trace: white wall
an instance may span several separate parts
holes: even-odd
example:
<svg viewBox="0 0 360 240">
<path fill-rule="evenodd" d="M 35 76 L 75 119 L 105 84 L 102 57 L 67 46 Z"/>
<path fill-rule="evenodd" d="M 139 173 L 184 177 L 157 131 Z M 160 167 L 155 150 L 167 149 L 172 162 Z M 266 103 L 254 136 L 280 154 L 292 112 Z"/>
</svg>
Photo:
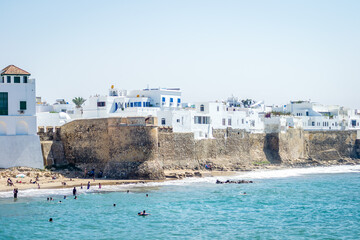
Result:
<svg viewBox="0 0 360 240">
<path fill-rule="evenodd" d="M 0 136 L 0 168 L 7 168 L 19 166 L 23 166 L 35 168 L 43 168 L 43 159 L 40 142 L 39 136 L 35 135 L 26 135 L 22 136 Z"/>
</svg>

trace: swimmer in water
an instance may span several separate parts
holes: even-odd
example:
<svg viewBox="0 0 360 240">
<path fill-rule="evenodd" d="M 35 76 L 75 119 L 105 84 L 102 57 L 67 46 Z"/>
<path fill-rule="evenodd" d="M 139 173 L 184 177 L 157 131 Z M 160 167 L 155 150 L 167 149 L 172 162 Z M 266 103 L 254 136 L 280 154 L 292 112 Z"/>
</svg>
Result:
<svg viewBox="0 0 360 240">
<path fill-rule="evenodd" d="M 77 196 L 75 196 L 74 199 L 77 199 Z"/>
<path fill-rule="evenodd" d="M 51 218 L 50 217 L 49 222 L 53 222 L 53 219 Z"/>
<path fill-rule="evenodd" d="M 116 204 L 113 204 L 114 207 L 116 207 Z"/>
<path fill-rule="evenodd" d="M 146 197 L 148 197 L 148 194 L 146 194 Z"/>
<path fill-rule="evenodd" d="M 139 212 L 138 215 L 141 216 L 146 216 L 150 215 L 148 212 L 147 214 L 145 210 L 142 211 L 144 212 Z"/>
</svg>

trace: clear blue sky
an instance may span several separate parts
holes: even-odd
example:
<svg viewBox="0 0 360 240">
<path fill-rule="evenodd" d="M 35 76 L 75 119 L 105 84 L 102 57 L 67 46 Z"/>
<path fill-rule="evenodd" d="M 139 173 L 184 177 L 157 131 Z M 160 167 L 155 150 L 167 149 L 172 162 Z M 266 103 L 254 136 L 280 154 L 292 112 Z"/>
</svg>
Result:
<svg viewBox="0 0 360 240">
<path fill-rule="evenodd" d="M 328 0 L 290 1 L 253 0 L 185 1 L 109 1 L 64 1 L 32 1 L 0 0 L 1 39 L 0 68 L 13 64 L 30 72 L 37 81 L 37 95 L 50 102 L 58 98 L 65 98 L 69 101 L 76 96 L 88 97 L 95 94 L 106 94 L 111 84 L 124 89 L 138 89 L 147 87 L 180 87 L 183 91 L 184 101 L 203 101 L 225 99 L 231 95 L 259 100 L 265 100 L 267 104 L 282 104 L 292 100 L 311 100 L 328 104 L 339 104 L 360 109 L 360 1 L 332 1 Z"/>
</svg>

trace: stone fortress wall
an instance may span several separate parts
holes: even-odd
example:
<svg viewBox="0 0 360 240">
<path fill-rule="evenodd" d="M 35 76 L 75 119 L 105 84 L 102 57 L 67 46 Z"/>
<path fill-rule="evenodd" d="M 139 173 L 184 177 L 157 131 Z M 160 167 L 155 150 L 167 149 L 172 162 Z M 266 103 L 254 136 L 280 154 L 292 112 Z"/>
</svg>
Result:
<svg viewBox="0 0 360 240">
<path fill-rule="evenodd" d="M 359 134 L 355 131 L 307 132 L 301 130 L 289 129 L 286 133 L 252 134 L 237 129 L 213 130 L 214 139 L 207 139 L 195 140 L 193 133 L 174 133 L 171 128 L 156 127 L 156 118 L 133 117 L 135 118 L 115 118 L 76 120 L 55 129 L 49 128 L 45 130 L 39 127 L 39 134 L 41 139 L 44 162 L 46 166 L 72 164 L 79 168 L 103 170 L 105 176 L 124 179 L 130 178 L 149 179 L 161 179 L 165 177 L 164 170 L 174 170 L 178 169 L 201 170 L 205 168 L 205 164 L 210 164 L 214 170 L 243 170 L 270 165 L 323 164 L 336 164 L 357 161 L 360 157 L 360 145 Z"/>
</svg>

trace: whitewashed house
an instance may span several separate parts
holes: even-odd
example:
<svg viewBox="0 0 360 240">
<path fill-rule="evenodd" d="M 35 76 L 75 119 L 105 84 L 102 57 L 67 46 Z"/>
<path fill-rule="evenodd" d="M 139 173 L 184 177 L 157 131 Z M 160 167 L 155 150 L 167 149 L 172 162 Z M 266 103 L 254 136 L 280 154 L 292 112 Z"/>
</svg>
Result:
<svg viewBox="0 0 360 240">
<path fill-rule="evenodd" d="M 91 96 L 84 105 L 83 110 L 83 118 L 129 117 L 158 117 L 158 126 L 168 127 L 172 127 L 174 132 L 193 132 L 196 138 L 213 138 L 212 129 L 225 129 L 229 127 L 237 129 L 243 129 L 249 132 L 259 133 L 264 131 L 263 113 L 265 104 L 259 103 L 249 108 L 231 106 L 226 102 L 203 102 L 191 104 L 182 104 L 181 92 L 179 88 L 158 88 L 128 91 L 115 89 L 113 86 L 109 91 L 109 96 Z"/>
<path fill-rule="evenodd" d="M 27 72 L 13 65 L 10 65 L 1 71 L 0 77 L 0 168 L 7 168 L 17 166 L 26 166 L 36 168 L 43 168 L 43 160 L 39 136 L 37 135 L 35 92 L 35 79 L 29 79 L 30 73 Z"/>
<path fill-rule="evenodd" d="M 273 107 L 273 111 L 291 114 L 293 116 L 301 118 L 304 131 L 305 130 L 312 131 L 327 130 L 325 131 L 338 130 L 360 130 L 360 114 L 355 110 L 343 107 L 336 105 L 324 105 L 307 101 L 294 101 L 286 105 Z"/>
<path fill-rule="evenodd" d="M 181 91 L 177 88 L 158 88 L 138 90 L 128 91 L 115 89 L 113 86 L 109 91 L 109 96 L 98 96 L 100 95 L 91 96 L 85 103 L 83 109 L 83 118 L 100 118 L 112 116 L 124 117 L 131 116 L 156 116 L 157 111 L 161 109 L 175 109 L 181 107 Z"/>
</svg>

